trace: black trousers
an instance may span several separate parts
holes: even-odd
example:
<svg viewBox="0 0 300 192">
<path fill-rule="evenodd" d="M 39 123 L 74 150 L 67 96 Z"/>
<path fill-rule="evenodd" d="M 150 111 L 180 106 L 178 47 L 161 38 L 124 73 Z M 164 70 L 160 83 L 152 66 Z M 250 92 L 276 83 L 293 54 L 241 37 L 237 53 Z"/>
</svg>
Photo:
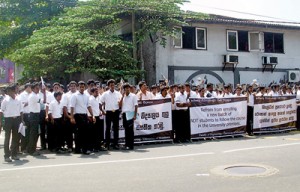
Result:
<svg viewBox="0 0 300 192">
<path fill-rule="evenodd" d="M 247 122 L 246 131 L 249 135 L 253 134 L 253 106 L 248 106 L 247 109 Z"/>
<path fill-rule="evenodd" d="M 113 128 L 114 136 L 113 145 L 116 146 L 118 145 L 119 135 L 119 117 L 120 111 L 118 110 L 114 111 L 107 111 L 106 114 L 106 119 L 105 117 L 106 123 L 106 131 L 105 135 L 106 143 L 107 148 L 110 144 L 111 139 L 110 137 L 111 125 L 113 122 Z"/>
<path fill-rule="evenodd" d="M 29 121 L 30 119 L 29 128 L 29 141 L 27 149 L 28 153 L 31 154 L 35 152 L 36 151 L 36 147 L 38 139 L 39 121 L 39 113 L 30 113 Z"/>
<path fill-rule="evenodd" d="M 62 128 L 63 130 L 64 138 L 64 142 L 68 145 L 66 146 L 70 149 L 73 149 L 73 143 L 74 139 L 73 134 L 75 133 L 76 125 L 75 125 L 70 122 L 70 119 L 64 118 L 64 124 Z"/>
<path fill-rule="evenodd" d="M 47 123 L 47 135 L 48 149 L 51 151 L 56 149 L 55 136 L 56 133 L 55 132 L 54 126 L 51 122 L 50 119 Z"/>
<path fill-rule="evenodd" d="M 13 118 L 11 117 L 5 118 L 4 130 L 5 130 L 4 149 L 4 157 L 7 158 L 11 156 L 16 156 L 18 151 L 20 137 L 19 136 L 18 129 L 21 122 L 21 120 L 20 116 Z M 10 148 L 10 138 L 12 138 L 11 143 L 11 151 Z"/>
<path fill-rule="evenodd" d="M 29 136 L 30 130 L 29 132 L 30 128 L 29 129 L 30 125 L 30 119 L 29 121 L 30 114 L 28 113 L 24 113 L 23 116 L 23 120 L 25 124 L 25 125 L 27 128 L 25 130 L 25 138 L 24 136 L 20 134 L 21 142 L 21 151 L 23 151 L 27 150 L 27 148 L 29 141 Z"/>
<path fill-rule="evenodd" d="M 176 140 L 181 141 L 185 141 L 190 140 L 191 136 L 190 123 L 189 110 L 177 110 L 176 115 L 175 123 L 176 131 Z"/>
<path fill-rule="evenodd" d="M 297 106 L 297 121 L 296 126 L 297 124 L 297 130 L 300 130 L 300 106 Z"/>
<path fill-rule="evenodd" d="M 100 150 L 102 145 L 104 141 L 104 120 L 99 118 L 99 116 L 95 116 L 96 121 L 95 123 L 91 122 L 91 119 L 89 122 L 91 129 L 90 135 L 92 139 L 91 148 L 91 149 Z"/>
<path fill-rule="evenodd" d="M 89 149 L 89 144 L 90 142 L 89 138 L 89 134 L 90 130 L 88 124 L 88 119 L 87 114 L 75 114 L 74 117 L 76 122 L 75 141 L 75 152 L 80 152 L 80 151 L 84 153 Z"/>
<path fill-rule="evenodd" d="M 124 112 L 122 116 L 123 121 L 123 125 L 125 130 L 125 146 L 126 146 L 132 149 L 134 148 L 134 121 L 133 119 L 129 120 L 126 119 L 126 115 Z"/>
<path fill-rule="evenodd" d="M 46 149 L 47 147 L 47 139 L 46 141 L 47 134 L 46 123 L 45 119 L 46 113 L 45 115 L 45 110 L 41 110 L 40 115 L 40 120 L 39 124 L 40 128 L 41 133 L 40 131 L 40 136 L 41 148 Z"/>
<path fill-rule="evenodd" d="M 62 148 L 63 144 L 63 137 L 62 122 L 62 118 L 55 118 L 54 121 L 52 128 L 53 128 L 54 145 L 54 147 L 56 151 Z"/>
<path fill-rule="evenodd" d="M 176 141 L 180 141 L 179 140 L 177 137 L 178 128 L 179 128 L 177 124 L 176 123 L 178 116 L 177 118 L 178 114 L 177 116 L 177 110 L 172 110 L 172 137 L 176 143 Z"/>
</svg>

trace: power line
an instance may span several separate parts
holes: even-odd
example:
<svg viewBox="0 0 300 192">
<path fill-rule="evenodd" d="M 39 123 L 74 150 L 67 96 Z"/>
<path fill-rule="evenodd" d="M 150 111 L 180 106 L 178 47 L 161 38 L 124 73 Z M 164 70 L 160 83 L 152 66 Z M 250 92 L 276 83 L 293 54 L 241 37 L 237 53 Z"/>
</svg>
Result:
<svg viewBox="0 0 300 192">
<path fill-rule="evenodd" d="M 229 9 L 225 9 L 216 7 L 208 6 L 200 4 L 193 3 L 193 5 L 200 7 L 208 8 L 218 10 L 229 12 L 237 13 L 247 15 L 262 17 L 272 19 L 283 20 L 293 23 L 296 21 L 293 20 L 285 19 L 281 18 L 268 16 L 264 15 L 251 13 L 247 12 L 238 11 Z M 296 23 L 298 24 L 298 22 L 296 22 Z"/>
</svg>

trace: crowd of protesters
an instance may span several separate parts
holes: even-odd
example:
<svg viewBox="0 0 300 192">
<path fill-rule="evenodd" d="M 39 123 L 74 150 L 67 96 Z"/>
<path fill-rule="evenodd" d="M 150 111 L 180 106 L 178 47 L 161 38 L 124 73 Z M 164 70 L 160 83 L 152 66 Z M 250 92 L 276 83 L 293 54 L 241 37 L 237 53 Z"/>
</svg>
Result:
<svg viewBox="0 0 300 192">
<path fill-rule="evenodd" d="M 246 85 L 239 85 L 233 86 L 229 84 L 216 86 L 210 83 L 196 86 L 186 83 L 182 85 L 170 85 L 169 87 L 167 82 L 161 82 L 160 84 L 149 86 L 143 81 L 139 82 L 138 86 L 134 86 L 127 83 L 116 83 L 112 78 L 105 85 L 91 79 L 86 82 L 80 81 L 78 82 L 72 81 L 65 87 L 59 83 L 48 84 L 43 82 L 36 82 L 30 83 L 20 86 L 17 84 L 10 85 L 6 87 L 2 96 L 1 109 L 0 113 L 4 120 L 3 129 L 5 130 L 4 153 L 4 158 L 6 162 L 12 162 L 12 160 L 19 160 L 18 153 L 25 153 L 34 156 L 40 155 L 40 150 L 48 150 L 55 153 L 75 153 L 88 155 L 92 153 L 114 149 L 134 150 L 134 134 L 133 123 L 137 116 L 138 100 L 163 99 L 167 98 L 171 99 L 172 105 L 173 137 L 175 142 L 190 142 L 189 116 L 190 98 L 210 98 L 247 97 L 248 104 L 247 133 L 252 135 L 251 121 L 253 113 L 254 96 L 269 96 L 290 95 L 294 94 L 300 97 L 300 91 L 299 86 L 273 84 L 267 87 L 261 86 L 256 82 Z M 121 116 L 125 130 L 125 145 L 120 148 L 119 141 L 119 120 Z M 18 130 L 21 123 L 26 126 L 25 133 L 21 134 Z M 40 144 L 38 151 L 37 149 L 38 139 L 40 139 Z M 113 139 L 111 142 L 111 129 L 113 132 Z M 0 127 L 2 127 L 2 121 L 0 121 Z"/>
</svg>

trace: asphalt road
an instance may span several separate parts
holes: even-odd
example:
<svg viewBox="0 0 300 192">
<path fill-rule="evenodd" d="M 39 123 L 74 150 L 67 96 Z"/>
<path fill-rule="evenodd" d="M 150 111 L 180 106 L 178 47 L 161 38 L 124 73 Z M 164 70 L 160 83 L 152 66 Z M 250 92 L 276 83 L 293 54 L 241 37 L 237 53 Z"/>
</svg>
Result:
<svg viewBox="0 0 300 192">
<path fill-rule="evenodd" d="M 137 146 L 134 151 L 116 151 L 102 152 L 88 156 L 84 156 L 75 154 L 61 155 L 46 153 L 39 157 L 21 156 L 21 160 L 10 163 L 5 163 L 3 158 L 0 164 L 0 192 L 19 191 L 25 192 L 40 191 L 58 192 L 63 191 L 107 191 L 111 192 L 118 191 L 126 192 L 141 191 L 172 191 L 235 192 L 270 192 L 300 192 L 300 186 L 300 133 L 295 132 L 283 134 L 265 135 L 254 137 L 222 139 L 211 141 L 200 141 L 187 144 L 156 144 Z M 257 175 L 245 176 L 243 171 L 242 176 L 235 176 L 216 171 L 222 166 L 234 166 L 237 165 L 253 165 L 266 166 L 276 171 L 266 176 Z M 0 145 L 0 155 L 3 157 L 3 145 Z M 4 143 L 1 137 L 0 144 Z"/>
</svg>

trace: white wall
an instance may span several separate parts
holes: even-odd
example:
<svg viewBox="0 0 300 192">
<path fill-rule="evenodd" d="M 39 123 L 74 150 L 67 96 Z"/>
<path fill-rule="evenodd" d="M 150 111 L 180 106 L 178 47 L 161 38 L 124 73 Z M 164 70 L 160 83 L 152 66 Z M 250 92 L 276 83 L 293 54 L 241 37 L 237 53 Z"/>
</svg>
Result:
<svg viewBox="0 0 300 192">
<path fill-rule="evenodd" d="M 168 73 L 168 66 L 187 66 L 210 67 L 222 67 L 223 55 L 228 54 L 239 55 L 239 61 L 238 68 L 244 69 L 248 67 L 252 69 L 262 68 L 262 56 L 273 56 L 278 57 L 278 64 L 276 68 L 281 69 L 289 68 L 290 69 L 300 68 L 300 31 L 292 30 L 284 30 L 265 28 L 259 28 L 239 26 L 233 26 L 206 24 L 198 24 L 193 27 L 203 27 L 207 28 L 207 50 L 199 50 L 177 49 L 173 47 L 173 41 L 170 37 L 168 40 L 168 45 L 164 48 L 158 44 L 156 53 L 157 61 L 156 66 L 158 71 L 157 75 L 157 79 L 161 79 L 161 73 L 167 77 Z M 226 50 L 226 29 L 237 30 L 271 32 L 284 33 L 284 54 L 257 52 L 230 52 Z M 285 73 L 272 73 L 269 71 L 263 72 L 252 72 L 249 71 L 240 73 L 240 79 L 241 83 L 249 83 L 249 80 L 255 79 L 259 79 L 262 83 L 267 84 L 274 80 L 278 82 L 279 80 L 284 78 Z M 190 75 L 197 71 L 175 71 L 175 83 L 183 83 Z M 228 71 L 226 72 L 214 71 L 223 78 L 226 83 L 233 83 L 233 72 Z"/>
</svg>

